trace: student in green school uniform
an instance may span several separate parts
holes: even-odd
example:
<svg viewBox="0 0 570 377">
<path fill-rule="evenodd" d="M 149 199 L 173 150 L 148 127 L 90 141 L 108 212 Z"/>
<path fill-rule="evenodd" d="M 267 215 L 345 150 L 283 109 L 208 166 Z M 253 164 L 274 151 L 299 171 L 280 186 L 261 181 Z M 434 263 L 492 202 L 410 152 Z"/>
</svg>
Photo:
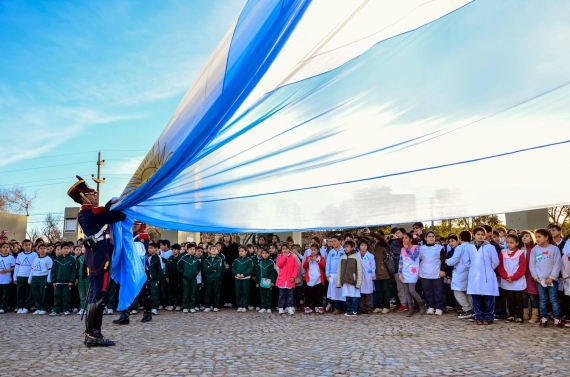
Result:
<svg viewBox="0 0 570 377">
<path fill-rule="evenodd" d="M 205 298 L 204 303 L 205 307 L 204 312 L 208 312 L 212 310 L 215 312 L 219 311 L 220 297 L 221 280 L 225 271 L 225 262 L 223 258 L 219 256 L 219 251 L 215 245 L 209 245 L 209 256 L 204 261 L 203 267 L 205 284 Z"/>
<path fill-rule="evenodd" d="M 198 307 L 201 311 L 205 309 L 204 304 L 204 298 L 205 294 L 204 281 L 205 280 L 203 270 L 203 265 L 205 258 L 202 247 L 197 246 L 195 255 L 199 262 L 199 270 L 197 278 L 197 289 L 196 300 L 195 304 L 197 309 Z"/>
<path fill-rule="evenodd" d="M 257 267 L 261 258 L 261 248 L 258 248 L 256 245 L 248 245 L 248 256 L 253 260 L 254 268 L 252 274 L 252 280 L 250 289 L 249 302 L 248 310 L 260 310 L 260 294 L 259 289 L 257 286 Z M 250 246 L 251 246 L 252 251 L 250 255 Z"/>
<path fill-rule="evenodd" d="M 46 255 L 47 251 L 47 247 L 43 244 L 39 244 L 36 248 L 38 255 L 34 260 L 32 264 L 32 268 L 28 282 L 31 286 L 32 295 L 35 304 L 36 310 L 33 314 L 36 315 L 43 315 L 47 314 L 48 307 L 47 296 L 47 285 L 51 282 L 50 277 L 50 272 L 53 265 L 52 259 Z"/>
<path fill-rule="evenodd" d="M 157 252 L 158 250 L 158 246 L 155 242 L 151 242 L 148 247 L 149 257 L 147 258 L 148 262 L 149 273 L 148 280 L 148 284 L 150 288 L 150 292 L 152 304 L 152 308 L 151 313 L 157 316 L 157 311 L 160 304 L 160 279 L 163 274 L 162 269 L 162 265 L 160 259 L 160 257 Z"/>
<path fill-rule="evenodd" d="M 232 263 L 232 273 L 235 278 L 235 289 L 237 306 L 238 306 L 237 312 L 246 312 L 248 306 L 251 277 L 254 266 L 252 259 L 247 256 L 247 250 L 245 246 L 239 246 L 238 251 L 239 257 Z"/>
<path fill-rule="evenodd" d="M 174 244 L 171 246 L 172 254 L 167 260 L 167 274 L 166 281 L 168 285 L 168 297 L 169 301 L 166 310 L 180 310 L 182 303 L 182 289 L 180 275 L 177 269 L 179 260 L 182 258 L 183 254 L 181 254 L 181 245 L 177 244 Z"/>
<path fill-rule="evenodd" d="M 177 267 L 182 279 L 182 303 L 183 313 L 189 313 L 187 312 L 195 313 L 196 298 L 197 290 L 197 279 L 200 267 L 199 261 L 195 254 L 196 249 L 195 244 L 187 245 L 187 254 L 180 258 Z"/>
<path fill-rule="evenodd" d="M 257 266 L 257 274 L 256 287 L 258 287 L 260 291 L 260 302 L 261 308 L 260 313 L 271 313 L 273 297 L 273 288 L 275 285 L 277 274 L 274 261 L 270 257 L 269 251 L 261 248 L 261 256 L 262 258 Z"/>
<path fill-rule="evenodd" d="M 89 282 L 87 270 L 87 267 L 85 263 L 85 247 L 81 245 L 81 252 L 79 256 L 76 260 L 77 272 L 76 271 L 78 293 L 79 291 L 80 309 L 77 315 L 83 315 L 85 312 L 87 304 L 87 297 L 89 289 Z"/>
<path fill-rule="evenodd" d="M 76 261 L 74 257 L 70 255 L 70 243 L 64 242 L 61 246 L 61 255 L 53 261 L 53 266 L 51 270 L 50 279 L 54 287 L 54 305 L 53 310 L 50 316 L 55 316 L 63 310 L 64 315 L 71 315 L 71 289 L 75 282 L 76 276 Z"/>
</svg>

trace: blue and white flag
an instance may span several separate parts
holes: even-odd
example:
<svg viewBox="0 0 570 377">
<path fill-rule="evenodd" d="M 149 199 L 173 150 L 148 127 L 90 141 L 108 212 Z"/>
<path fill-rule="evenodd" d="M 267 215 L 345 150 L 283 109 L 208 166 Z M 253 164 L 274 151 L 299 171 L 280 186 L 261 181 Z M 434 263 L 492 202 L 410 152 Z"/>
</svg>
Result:
<svg viewBox="0 0 570 377">
<path fill-rule="evenodd" d="M 221 232 L 255 232 L 337 228 L 454 218 L 553 206 L 570 202 L 567 176 L 561 170 L 570 148 L 570 1 L 464 0 L 313 0 L 250 0 L 191 86 L 165 129 L 128 184 L 116 208 L 146 223 L 169 229 Z"/>
</svg>

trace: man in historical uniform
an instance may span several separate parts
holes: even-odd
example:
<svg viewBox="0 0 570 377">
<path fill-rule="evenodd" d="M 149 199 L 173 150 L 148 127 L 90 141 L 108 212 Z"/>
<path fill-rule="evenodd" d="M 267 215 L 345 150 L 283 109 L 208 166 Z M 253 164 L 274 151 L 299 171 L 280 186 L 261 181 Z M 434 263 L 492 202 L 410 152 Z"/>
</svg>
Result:
<svg viewBox="0 0 570 377">
<path fill-rule="evenodd" d="M 90 282 L 90 290 L 85 323 L 86 327 L 84 343 L 88 346 L 111 346 L 116 343 L 105 338 L 100 331 L 107 297 L 107 290 L 110 278 L 111 259 L 113 254 L 113 246 L 110 236 L 109 224 L 121 221 L 126 217 L 121 211 L 110 211 L 111 201 L 104 207 L 98 207 L 98 193 L 90 187 L 86 183 L 81 177 L 77 176 L 78 181 L 68 190 L 68 194 L 76 203 L 81 204 L 81 209 L 78 215 L 78 221 L 85 234 L 83 241 L 85 248 L 84 262 L 87 268 L 88 278 Z"/>
</svg>

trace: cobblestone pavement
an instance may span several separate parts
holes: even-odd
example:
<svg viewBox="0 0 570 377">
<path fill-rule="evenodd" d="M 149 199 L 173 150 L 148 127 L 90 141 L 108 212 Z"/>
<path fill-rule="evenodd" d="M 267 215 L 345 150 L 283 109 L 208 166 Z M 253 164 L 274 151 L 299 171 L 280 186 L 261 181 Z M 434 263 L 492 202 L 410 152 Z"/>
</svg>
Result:
<svg viewBox="0 0 570 377">
<path fill-rule="evenodd" d="M 117 326 L 110 322 L 118 316 L 105 316 L 103 334 L 117 342 L 116 347 L 89 349 L 82 344 L 83 325 L 77 315 L 52 317 L 15 314 L 0 315 L 0 352 L 3 361 L 0 365 L 0 376 L 185 376 L 196 375 L 219 376 L 381 376 L 385 375 L 408 376 L 490 376 L 569 376 L 570 330 L 550 327 L 542 330 L 537 325 L 497 322 L 491 326 L 477 326 L 448 314 L 441 317 L 430 316 L 406 318 L 404 314 L 345 316 L 296 314 L 292 317 L 253 312 L 241 313 L 223 308 L 219 313 L 188 313 L 160 311 L 149 324 L 140 324 L 141 313 L 131 316 L 131 325 Z"/>
</svg>

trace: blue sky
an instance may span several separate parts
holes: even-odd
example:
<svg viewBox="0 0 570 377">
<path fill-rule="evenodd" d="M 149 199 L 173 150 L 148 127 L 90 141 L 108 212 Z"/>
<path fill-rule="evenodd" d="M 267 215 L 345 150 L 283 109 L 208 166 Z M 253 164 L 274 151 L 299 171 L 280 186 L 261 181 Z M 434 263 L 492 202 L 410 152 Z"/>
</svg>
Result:
<svg viewBox="0 0 570 377">
<path fill-rule="evenodd" d="M 63 213 L 64 207 L 75 205 L 65 194 L 77 174 L 87 179 L 96 171 L 97 150 L 101 150 L 106 163 L 102 176 L 108 180 L 102 187 L 102 201 L 118 196 L 143 157 L 163 130 L 185 92 L 209 56 L 244 6 L 245 0 L 84 2 L 38 1 L 0 1 L 0 131 L 0 187 L 5 188 L 16 184 L 38 194 L 29 222 L 29 228 L 40 226 L 46 212 Z"/>
</svg>

